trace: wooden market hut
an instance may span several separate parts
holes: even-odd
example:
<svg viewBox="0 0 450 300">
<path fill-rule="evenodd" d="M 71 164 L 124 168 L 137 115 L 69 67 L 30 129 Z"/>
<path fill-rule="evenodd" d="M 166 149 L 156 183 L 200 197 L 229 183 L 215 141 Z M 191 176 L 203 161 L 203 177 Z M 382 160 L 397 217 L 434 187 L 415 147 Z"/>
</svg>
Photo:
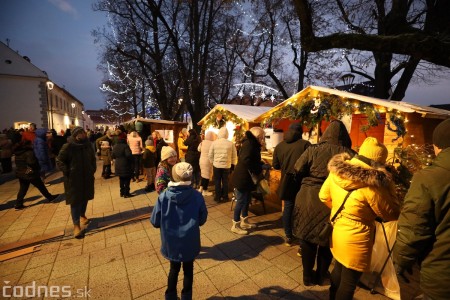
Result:
<svg viewBox="0 0 450 300">
<path fill-rule="evenodd" d="M 341 119 L 347 125 L 352 141 L 352 147 L 357 150 L 367 136 L 373 136 L 386 145 L 391 154 L 398 145 L 405 146 L 413 144 L 431 144 L 432 133 L 434 129 L 441 121 L 450 117 L 450 111 L 436 108 L 418 105 L 405 102 L 386 100 L 364 96 L 348 92 L 317 86 L 309 86 L 278 105 L 259 116 L 255 121 L 280 129 L 286 130 L 291 122 L 298 120 L 303 121 L 304 129 L 315 127 L 322 133 L 332 119 Z"/>
<path fill-rule="evenodd" d="M 257 117 L 254 121 L 259 122 L 264 126 L 270 126 L 274 129 L 286 131 L 292 122 L 303 122 L 304 132 L 310 132 L 313 128 L 317 133 L 313 142 L 317 142 L 320 133 L 324 131 L 332 119 L 341 119 L 346 126 L 352 139 L 352 148 L 357 150 L 367 136 L 375 137 L 387 146 L 390 154 L 390 158 L 394 158 L 398 149 L 409 145 L 413 146 L 432 143 L 432 133 L 434 129 L 441 121 L 450 117 L 450 111 L 403 102 L 384 100 L 333 89 L 317 86 L 308 86 L 308 87 Z M 269 195 L 274 203 L 278 202 L 275 192 L 278 186 L 281 173 L 277 170 L 270 170 L 270 187 L 273 192 Z M 272 160 L 268 156 L 266 160 Z"/>
<path fill-rule="evenodd" d="M 188 123 L 184 122 L 165 120 L 148 119 L 140 117 L 131 120 L 123 123 L 123 124 L 127 130 L 131 129 L 133 130 L 140 131 L 140 133 L 144 143 L 147 138 L 152 132 L 156 130 L 162 132 L 162 136 L 166 142 L 171 146 L 178 152 L 177 142 L 178 136 L 182 129 L 188 127 Z"/>
<path fill-rule="evenodd" d="M 247 130 L 255 126 L 260 126 L 260 122 L 255 121 L 256 118 L 270 109 L 272 107 L 260 106 L 239 105 L 233 104 L 218 104 L 198 122 L 198 125 L 201 125 L 203 130 L 207 130 L 210 128 L 214 128 L 215 124 L 216 117 L 219 113 L 223 116 L 224 120 L 231 123 L 226 125 L 230 133 L 230 138 L 234 136 L 234 131 L 240 130 L 237 132 L 240 136 Z"/>
</svg>

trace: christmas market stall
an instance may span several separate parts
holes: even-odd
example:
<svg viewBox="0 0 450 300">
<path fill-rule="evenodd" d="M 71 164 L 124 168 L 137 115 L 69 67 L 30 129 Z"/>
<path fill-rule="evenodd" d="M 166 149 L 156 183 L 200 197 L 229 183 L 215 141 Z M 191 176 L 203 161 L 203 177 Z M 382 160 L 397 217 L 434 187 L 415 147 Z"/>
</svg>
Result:
<svg viewBox="0 0 450 300">
<path fill-rule="evenodd" d="M 178 135 L 183 128 L 187 128 L 188 123 L 184 122 L 165 120 L 148 119 L 140 117 L 138 117 L 122 124 L 128 132 L 133 130 L 138 131 L 144 142 L 150 134 L 154 131 L 158 131 L 161 135 L 167 144 L 168 144 L 178 151 L 177 142 L 176 143 Z"/>
<path fill-rule="evenodd" d="M 227 127 L 229 134 L 229 139 L 233 141 L 239 150 L 240 140 L 243 138 L 245 131 L 255 126 L 260 126 L 260 122 L 256 122 L 255 119 L 270 109 L 271 107 L 241 105 L 226 104 L 218 104 L 203 118 L 197 123 L 202 126 L 202 131 L 206 132 L 211 130 L 217 133 L 220 127 L 225 126 Z M 281 203 L 276 197 L 275 191 L 270 186 L 271 192 L 264 197 L 265 207 L 281 210 Z M 272 129 L 266 129 L 266 144 L 270 144 L 270 138 Z M 263 158 L 268 158 L 268 151 L 262 151 L 262 159 L 271 164 L 271 160 L 266 160 Z M 272 179 L 269 174 L 269 184 Z"/>
<path fill-rule="evenodd" d="M 369 97 L 343 91 L 317 86 L 309 86 L 255 119 L 261 123 L 262 127 L 270 127 L 276 130 L 286 130 L 292 122 L 299 122 L 303 125 L 304 137 L 314 143 L 318 142 L 321 134 L 333 119 L 339 119 L 345 124 L 352 140 L 352 148 L 357 151 L 364 140 L 368 136 L 374 137 L 387 146 L 389 153 L 388 162 L 390 170 L 393 174 L 396 185 L 397 196 L 401 202 L 407 190 L 413 174 L 424 167 L 431 164 L 434 156 L 432 145 L 432 132 L 439 123 L 450 117 L 450 111 L 408 103 L 403 101 L 392 101 Z M 367 286 L 393 299 L 400 299 L 400 289 L 390 255 L 389 251 L 395 241 L 396 231 L 396 222 L 383 223 L 385 228 L 381 228 L 381 224 L 377 224 L 376 237 L 380 242 L 376 243 L 372 255 L 371 270 L 360 279 Z M 277 183 L 271 180 L 271 188 Z"/>
<path fill-rule="evenodd" d="M 270 109 L 270 107 L 256 106 L 225 104 L 218 104 L 197 123 L 202 126 L 202 132 L 213 131 L 217 134 L 220 127 L 225 126 L 227 127 L 229 134 L 229 139 L 239 144 L 240 139 L 244 136 L 245 131 L 255 126 L 260 126 L 259 122 L 255 122 L 256 118 Z"/>
</svg>

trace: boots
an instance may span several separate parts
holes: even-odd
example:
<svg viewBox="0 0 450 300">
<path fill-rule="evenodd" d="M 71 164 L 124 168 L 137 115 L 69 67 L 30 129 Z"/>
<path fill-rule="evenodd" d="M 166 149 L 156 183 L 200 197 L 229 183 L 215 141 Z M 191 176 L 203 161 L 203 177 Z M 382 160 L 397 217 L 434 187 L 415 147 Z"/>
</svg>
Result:
<svg viewBox="0 0 450 300">
<path fill-rule="evenodd" d="M 243 235 L 247 235 L 248 233 L 248 231 L 247 230 L 243 230 L 240 226 L 240 222 L 239 221 L 237 222 L 233 220 L 231 221 L 233 222 L 232 224 L 231 231 L 237 234 Z"/>
<path fill-rule="evenodd" d="M 256 225 L 254 224 L 249 223 L 248 221 L 248 217 L 242 217 L 241 215 L 240 220 L 241 220 L 240 224 L 240 227 L 244 229 L 251 229 L 256 228 Z"/>
<path fill-rule="evenodd" d="M 74 224 L 74 229 L 73 233 L 74 237 L 78 239 L 82 238 L 83 234 L 83 233 L 79 224 Z"/>
</svg>

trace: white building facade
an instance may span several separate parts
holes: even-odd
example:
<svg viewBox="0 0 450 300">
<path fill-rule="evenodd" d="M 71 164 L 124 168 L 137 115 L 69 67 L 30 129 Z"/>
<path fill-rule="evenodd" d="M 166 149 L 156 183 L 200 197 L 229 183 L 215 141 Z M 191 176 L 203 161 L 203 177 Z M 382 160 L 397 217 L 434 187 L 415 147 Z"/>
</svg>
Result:
<svg viewBox="0 0 450 300">
<path fill-rule="evenodd" d="M 94 126 L 87 114 L 84 114 L 84 104 L 64 89 L 51 82 L 46 73 L 31 63 L 29 59 L 20 55 L 0 41 L 0 130 L 12 127 L 16 129 L 21 128 L 28 127 L 30 123 L 35 123 L 38 128 L 44 128 L 55 129 L 58 133 L 74 126 L 81 126 L 85 128 L 91 128 Z"/>
</svg>

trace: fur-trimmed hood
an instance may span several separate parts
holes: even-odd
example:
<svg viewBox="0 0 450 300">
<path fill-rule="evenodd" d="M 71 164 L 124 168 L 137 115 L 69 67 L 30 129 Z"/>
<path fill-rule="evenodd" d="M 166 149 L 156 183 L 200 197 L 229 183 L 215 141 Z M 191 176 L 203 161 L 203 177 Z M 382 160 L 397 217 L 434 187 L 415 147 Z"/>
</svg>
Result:
<svg viewBox="0 0 450 300">
<path fill-rule="evenodd" d="M 355 189 L 367 186 L 380 187 L 389 187 L 392 185 L 393 181 L 392 175 L 381 165 L 374 163 L 369 165 L 362 161 L 356 156 L 352 158 L 349 154 L 345 153 L 337 154 L 328 162 L 328 170 L 336 175 L 335 180 L 337 184 L 345 189 Z"/>
</svg>

